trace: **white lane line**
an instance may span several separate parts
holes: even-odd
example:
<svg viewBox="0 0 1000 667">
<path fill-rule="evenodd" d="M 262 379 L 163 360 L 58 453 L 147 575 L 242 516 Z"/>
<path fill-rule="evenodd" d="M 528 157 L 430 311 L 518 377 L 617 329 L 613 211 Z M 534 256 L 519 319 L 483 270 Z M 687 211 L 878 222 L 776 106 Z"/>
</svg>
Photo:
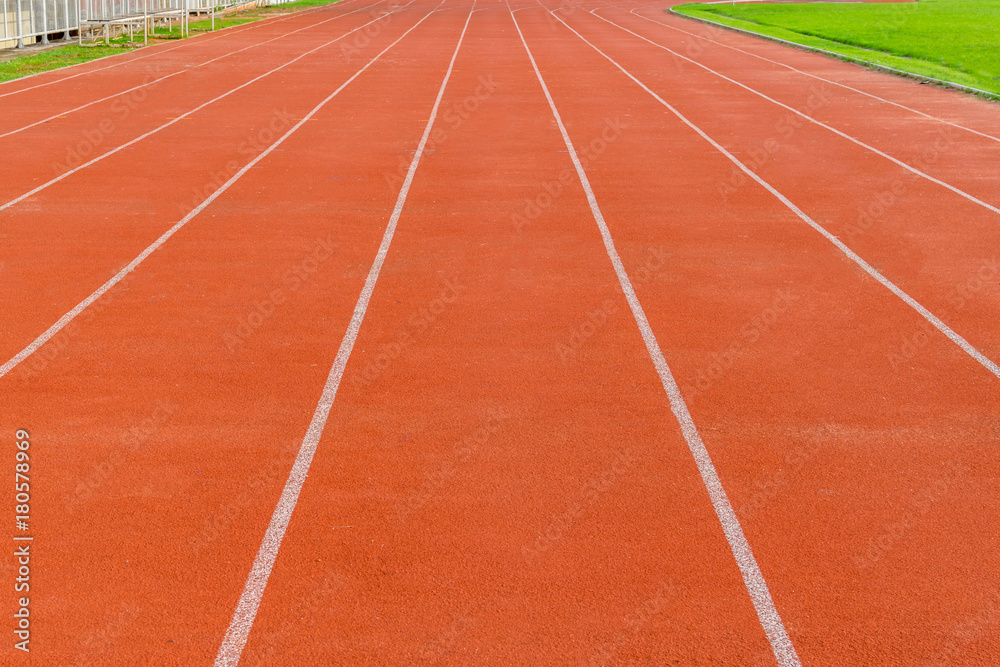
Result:
<svg viewBox="0 0 1000 667">
<path fill-rule="evenodd" d="M 687 31 L 636 13 L 636 8 L 628 12 L 639 18 L 694 37 L 698 40 L 706 41 L 785 68 L 811 78 L 828 83 L 896 107 L 920 116 L 979 136 L 1000 143 L 1000 138 L 944 119 L 907 106 L 851 86 L 804 71 L 782 62 L 715 40 Z"/>
<path fill-rule="evenodd" d="M 800 667 L 800 661 L 772 599 L 770 592 L 708 452 L 695 425 L 615 247 L 613 240 L 581 163 L 564 124 L 513 13 L 511 15 L 559 129 L 586 195 L 593 216 L 599 228 L 606 250 L 665 391 L 682 433 L 690 449 L 763 628 L 778 662 L 783 667 Z"/>
<path fill-rule="evenodd" d="M 612 25 L 658 48 L 662 49 L 711 73 L 801 117 L 847 140 L 892 162 L 910 172 L 934 183 L 1000 216 L 1000 209 L 952 185 L 934 177 L 842 131 L 812 117 L 757 90 L 725 75 L 697 61 L 683 55 L 626 28 L 595 14 L 595 17 Z"/>
<path fill-rule="evenodd" d="M 816 222 L 781 193 L 753 171 L 716 141 L 618 63 L 557 16 L 556 17 L 561 23 L 669 110 L 672 114 L 697 133 L 751 178 L 757 182 L 812 228 L 821 234 L 870 276 L 902 300 L 996 377 L 1000 378 L 1000 367 L 962 337 L 936 316 L 880 273 L 835 236 Z"/>
<path fill-rule="evenodd" d="M 69 170 L 24 194 L 1 205 L 0 212 L 63 180 L 71 175 L 127 148 L 175 124 L 214 103 L 278 71 L 313 53 L 330 45 L 371 24 L 383 19 L 385 15 L 380 16 L 338 37 L 307 51 L 277 67 L 266 72 L 212 99 L 156 128 Z M 414 0 L 391 13 L 396 13 L 411 4 Z"/>
<path fill-rule="evenodd" d="M 192 44 L 198 45 L 242 33 L 263 25 L 273 25 L 296 17 L 318 12 L 328 7 L 321 7 L 291 14 L 285 17 L 261 20 L 245 25 L 219 30 L 217 35 L 207 36 L 212 33 L 197 34 L 183 40 L 177 45 L 160 49 L 152 48 L 149 53 L 102 67 L 83 71 L 76 74 L 1 94 L 2 98 L 55 84 L 89 74 L 125 65 L 179 49 Z M 34 77 L 38 77 L 55 72 L 61 72 L 90 64 L 94 61 L 90 61 L 34 74 L 4 82 L 0 82 L 0 86 L 19 83 Z M 124 52 L 102 58 L 101 60 L 117 59 L 135 52 Z M 338 8 L 356 0 L 344 0 L 333 6 Z M 197 39 L 207 35 L 205 39 Z"/>
<path fill-rule="evenodd" d="M 417 168 L 430 134 L 472 15 L 470 11 L 438 93 L 419 144 L 411 162 L 383 236 L 379 249 L 365 282 L 325 384 L 321 397 L 252 566 L 237 606 L 214 663 L 214 667 L 237 667 L 247 641 L 279 550 L 325 426 L 344 372 L 393 237 Z"/>
<path fill-rule="evenodd" d="M 51 326 L 24 349 L 0 367 L 0 378 L 2 378 L 37 350 L 65 327 L 83 311 L 128 275 L 172 236 L 234 184 L 248 171 L 268 155 L 309 120 L 324 106 L 366 70 L 385 53 L 431 14 L 428 14 L 389 47 L 367 63 L 294 125 L 284 134 L 256 157 L 250 161 L 232 177 L 156 240 L 119 272 Z"/>
<path fill-rule="evenodd" d="M 184 68 L 178 71 L 143 83 L 133 87 L 90 102 L 69 110 L 60 112 L 17 129 L 0 134 L 0 139 L 10 136 L 94 105 L 145 87 L 150 86 L 177 75 L 182 74 L 234 55 L 292 35 L 297 33 L 371 8 L 387 0 L 380 0 L 374 4 L 345 13 L 292 31 L 264 41 L 255 43 L 237 50 L 229 52 L 198 64 Z"/>
</svg>

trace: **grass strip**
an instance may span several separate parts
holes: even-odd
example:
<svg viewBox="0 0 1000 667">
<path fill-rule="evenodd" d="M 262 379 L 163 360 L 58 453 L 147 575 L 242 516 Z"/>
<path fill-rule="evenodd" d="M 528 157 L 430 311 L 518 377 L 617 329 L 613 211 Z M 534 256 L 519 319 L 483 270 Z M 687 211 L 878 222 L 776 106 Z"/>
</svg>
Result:
<svg viewBox="0 0 1000 667">
<path fill-rule="evenodd" d="M 922 0 L 914 3 L 756 3 L 716 4 L 694 3 L 673 7 L 674 13 L 739 29 L 762 36 L 783 40 L 809 48 L 825 50 L 840 56 L 984 91 L 993 95 L 1000 95 L 1000 32 L 996 28 L 1000 23 L 1000 0 Z"/>
</svg>

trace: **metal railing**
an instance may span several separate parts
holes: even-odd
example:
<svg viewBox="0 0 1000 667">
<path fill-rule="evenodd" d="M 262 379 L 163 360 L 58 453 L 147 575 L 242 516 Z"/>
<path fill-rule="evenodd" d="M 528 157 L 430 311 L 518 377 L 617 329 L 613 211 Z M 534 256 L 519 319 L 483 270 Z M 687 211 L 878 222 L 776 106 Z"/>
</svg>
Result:
<svg viewBox="0 0 1000 667">
<path fill-rule="evenodd" d="M 91 0 L 71 0 L 79 3 L 83 20 L 112 20 L 128 16 L 162 13 L 172 11 L 183 11 L 209 13 L 214 8 L 221 10 L 234 5 L 247 4 L 249 0 Z M 277 3 L 268 3 L 261 1 L 260 5 Z"/>
<path fill-rule="evenodd" d="M 207 14 L 234 6 L 249 4 L 250 0 L 0 0 L 0 49 L 19 47 L 39 43 L 47 43 L 51 37 L 70 39 L 70 33 L 80 37 L 81 26 L 86 31 L 90 28 L 92 34 L 94 25 L 119 24 L 124 25 L 132 21 L 142 21 L 146 17 L 172 15 Z M 257 4 L 262 5 L 283 4 L 292 0 L 259 0 Z"/>
<path fill-rule="evenodd" d="M 50 35 L 60 34 L 64 38 L 68 38 L 69 32 L 79 30 L 80 8 L 77 0 L 0 0 L 0 48 L 6 48 L 39 42 L 47 42 Z"/>
<path fill-rule="evenodd" d="M 185 8 L 185 0 L 79 0 L 83 21 L 96 20 L 112 20 L 129 16 L 143 15 L 145 13 L 153 14 L 165 10 L 181 10 Z M 196 0 L 189 0 L 187 4 L 191 4 Z"/>
</svg>

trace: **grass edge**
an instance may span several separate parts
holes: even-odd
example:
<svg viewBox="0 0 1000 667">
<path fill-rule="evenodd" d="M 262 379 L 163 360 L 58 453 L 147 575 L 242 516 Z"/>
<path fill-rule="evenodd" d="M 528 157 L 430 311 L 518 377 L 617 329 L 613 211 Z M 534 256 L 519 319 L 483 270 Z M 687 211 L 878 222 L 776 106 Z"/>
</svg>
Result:
<svg viewBox="0 0 1000 667">
<path fill-rule="evenodd" d="M 839 52 L 771 35 L 721 21 L 713 20 L 703 16 L 678 10 L 679 8 L 688 7 L 697 12 L 696 3 L 671 7 L 665 10 L 676 16 L 712 25 L 736 32 L 778 43 L 802 50 L 817 53 L 887 73 L 924 82 L 933 83 L 941 87 L 960 91 L 984 99 L 996 102 L 1000 101 L 1000 92 L 989 91 L 913 71 L 898 68 Z M 824 38 L 802 35 L 834 46 L 868 51 L 872 50 Z M 743 24 L 758 25 L 743 19 L 713 14 L 719 18 Z M 933 68 L 941 68 L 926 61 L 919 61 Z M 899 59 L 903 58 L 892 54 L 886 54 L 888 58 Z M 799 35 L 792 30 L 781 28 L 784 32 Z"/>
</svg>

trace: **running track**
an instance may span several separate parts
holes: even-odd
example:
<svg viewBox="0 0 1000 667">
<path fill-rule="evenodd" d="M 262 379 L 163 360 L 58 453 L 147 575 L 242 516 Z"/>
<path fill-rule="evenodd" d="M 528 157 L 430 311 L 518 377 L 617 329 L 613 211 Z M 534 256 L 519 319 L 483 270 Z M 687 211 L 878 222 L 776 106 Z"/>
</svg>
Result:
<svg viewBox="0 0 1000 667">
<path fill-rule="evenodd" d="M 991 665 L 1000 662 L 1000 553 L 994 524 L 1000 508 L 1000 328 L 1000 107 L 982 101 L 670 16 L 659 4 L 345 0 L 338 4 L 0 85 L 0 151 L 9 156 L 0 181 L 0 416 L 11 453 L 18 428 L 31 433 L 31 653 L 0 646 L 5 665 L 190 665 L 578 664 L 583 665 Z M 6 582 L 16 577 L 14 558 L 0 560 Z M 14 593 L 1 602 L 13 619 Z"/>
</svg>

